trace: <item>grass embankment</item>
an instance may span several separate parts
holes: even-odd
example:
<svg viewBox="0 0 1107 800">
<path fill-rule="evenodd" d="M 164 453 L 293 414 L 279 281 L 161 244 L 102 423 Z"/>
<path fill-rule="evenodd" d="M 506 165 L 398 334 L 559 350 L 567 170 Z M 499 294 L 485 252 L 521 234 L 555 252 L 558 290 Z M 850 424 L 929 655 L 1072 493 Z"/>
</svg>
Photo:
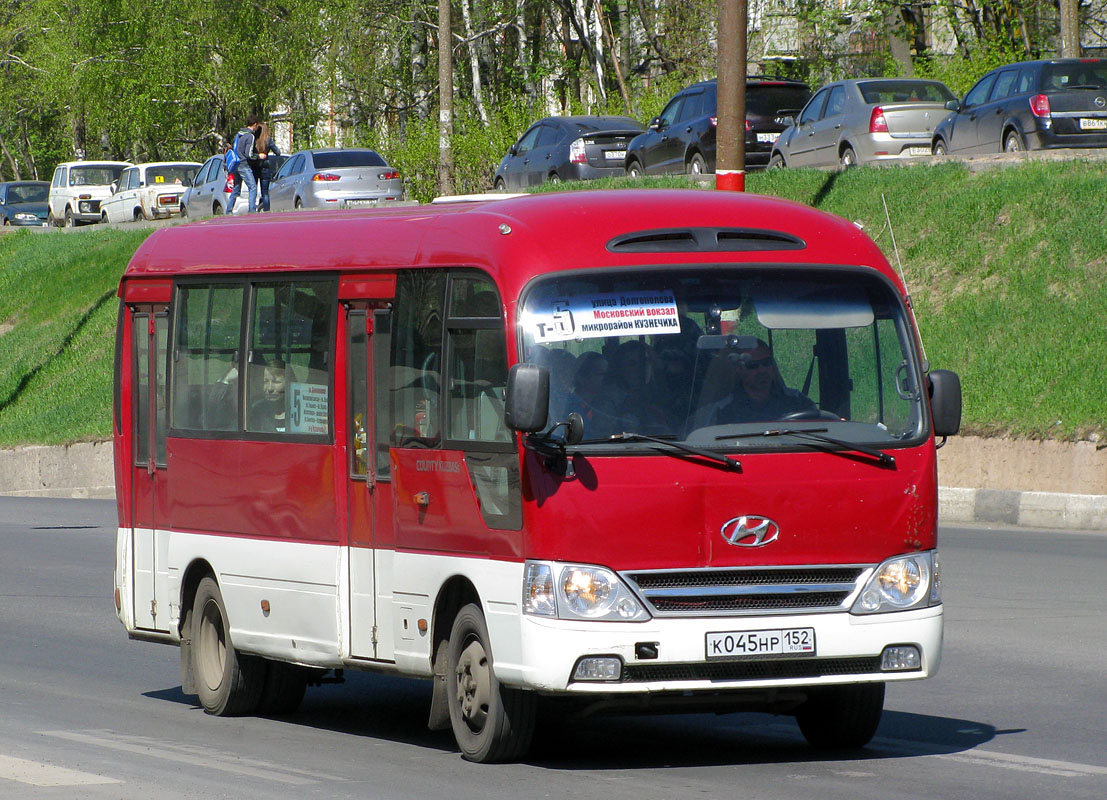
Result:
<svg viewBox="0 0 1107 800">
<path fill-rule="evenodd" d="M 931 366 L 959 371 L 963 382 L 966 432 L 1080 440 L 1107 434 L 1107 418 L 1100 399 L 1107 395 L 1107 361 L 1103 355 L 1107 314 L 1107 227 L 1103 223 L 1107 162 L 1031 163 L 974 174 L 957 164 L 845 171 L 782 170 L 747 175 L 747 190 L 797 200 L 861 223 L 894 264 L 893 231 Z M 129 256 L 148 232 L 96 230 L 70 235 L 9 234 L 0 238 L 0 446 L 107 438 L 109 431 L 111 367 L 115 313 L 114 289 Z M 564 184 L 560 188 L 689 185 L 677 178 Z M 887 203 L 893 230 L 885 222 L 882 195 Z"/>
<path fill-rule="evenodd" d="M 117 304 L 115 293 L 124 266 L 149 231 L 89 230 L 69 235 L 23 231 L 0 236 L 0 446 L 32 443 L 53 444 L 109 438 L 110 432 L 112 365 Z"/>
</svg>

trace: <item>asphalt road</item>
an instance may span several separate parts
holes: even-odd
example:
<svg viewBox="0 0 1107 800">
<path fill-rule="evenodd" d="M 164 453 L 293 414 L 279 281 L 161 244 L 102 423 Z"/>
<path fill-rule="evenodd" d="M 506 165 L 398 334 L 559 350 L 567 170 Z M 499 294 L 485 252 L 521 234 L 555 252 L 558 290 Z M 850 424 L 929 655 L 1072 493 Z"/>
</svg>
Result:
<svg viewBox="0 0 1107 800">
<path fill-rule="evenodd" d="M 301 712 L 290 720 L 210 718 L 180 692 L 176 648 L 129 641 L 115 618 L 111 597 L 115 512 L 112 502 L 0 498 L 0 798 L 482 798 L 773 798 L 1096 798 L 1107 797 L 1107 759 L 1103 718 L 1107 708 L 1107 594 L 1101 590 L 1107 569 L 1107 532 L 1083 534 L 979 527 L 943 530 L 942 551 L 947 620 L 945 659 L 936 679 L 890 687 L 883 722 L 872 745 L 860 754 L 817 754 L 807 748 L 790 718 L 751 715 L 604 718 L 547 737 L 523 764 L 484 766 L 461 761 L 449 735 L 425 730 L 429 690 L 424 683 L 356 673 L 344 685 L 310 688 Z"/>
</svg>

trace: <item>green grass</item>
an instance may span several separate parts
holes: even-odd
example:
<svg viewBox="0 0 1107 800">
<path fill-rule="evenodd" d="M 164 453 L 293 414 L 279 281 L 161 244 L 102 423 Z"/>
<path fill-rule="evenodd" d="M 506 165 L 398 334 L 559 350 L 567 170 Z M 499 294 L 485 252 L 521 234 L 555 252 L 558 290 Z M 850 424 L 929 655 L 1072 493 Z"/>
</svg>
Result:
<svg viewBox="0 0 1107 800">
<path fill-rule="evenodd" d="M 69 235 L 41 234 L 24 231 L 0 236 L 0 445 L 53 444 L 109 438 L 110 434 L 112 362 L 117 304 L 114 292 L 127 261 L 150 230 L 120 232 L 92 229 Z"/>
<path fill-rule="evenodd" d="M 1102 223 L 1107 161 L 1034 162 L 974 174 L 957 163 L 843 171 L 783 170 L 747 175 L 747 191 L 790 198 L 860 222 L 895 265 L 892 230 L 916 311 L 930 365 L 959 371 L 963 383 L 965 432 L 1044 438 L 1077 439 L 1107 435 L 1107 418 L 1100 399 L 1107 396 L 1104 323 L 1107 317 L 1107 227 Z M 129 257 L 148 231 L 87 230 L 71 235 L 17 233 L 0 236 L 0 446 L 102 439 L 110 435 L 111 371 L 116 284 Z M 687 178 L 648 178 L 633 182 L 622 179 L 558 185 L 563 190 L 642 186 L 690 186 Z M 887 203 L 892 232 L 885 219 L 883 200 Z"/>
</svg>

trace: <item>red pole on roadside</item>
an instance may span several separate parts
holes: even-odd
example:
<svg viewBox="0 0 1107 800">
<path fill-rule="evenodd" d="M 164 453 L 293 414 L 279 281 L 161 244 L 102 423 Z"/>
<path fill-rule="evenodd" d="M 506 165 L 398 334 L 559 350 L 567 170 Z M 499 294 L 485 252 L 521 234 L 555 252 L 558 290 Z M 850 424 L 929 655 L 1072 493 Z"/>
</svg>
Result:
<svg viewBox="0 0 1107 800">
<path fill-rule="evenodd" d="M 747 65 L 747 0 L 719 0 L 718 33 L 717 127 L 716 190 L 745 191 L 745 96 Z"/>
</svg>

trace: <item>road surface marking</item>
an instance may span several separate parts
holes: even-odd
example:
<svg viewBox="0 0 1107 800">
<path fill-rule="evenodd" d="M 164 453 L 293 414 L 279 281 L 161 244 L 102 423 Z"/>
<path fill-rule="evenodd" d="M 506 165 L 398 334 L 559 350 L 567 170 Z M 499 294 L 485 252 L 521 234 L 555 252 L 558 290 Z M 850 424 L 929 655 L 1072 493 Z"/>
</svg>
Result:
<svg viewBox="0 0 1107 800">
<path fill-rule="evenodd" d="M 9 780 L 36 786 L 49 787 L 119 784 L 119 780 L 38 762 L 0 755 L 0 780 Z"/>
<path fill-rule="evenodd" d="M 930 756 L 972 764 L 1019 771 L 1023 771 L 1062 777 L 1076 777 L 1107 776 L 1107 767 L 1050 759 L 1046 759 L 984 750 L 977 748 L 955 752 L 940 753 L 934 751 L 939 745 L 929 746 L 898 740 L 877 738 L 873 740 L 873 744 L 878 744 L 882 748 L 913 756 Z"/>
<path fill-rule="evenodd" d="M 264 762 L 249 762 L 245 759 L 227 755 L 222 751 L 177 745 L 172 749 L 154 746 L 147 740 L 133 739 L 108 731 L 59 731 L 43 731 L 43 734 L 79 743 L 137 755 L 227 772 L 246 777 L 258 778 L 294 785 L 306 785 L 315 783 L 324 778 L 334 778 Z"/>
</svg>

